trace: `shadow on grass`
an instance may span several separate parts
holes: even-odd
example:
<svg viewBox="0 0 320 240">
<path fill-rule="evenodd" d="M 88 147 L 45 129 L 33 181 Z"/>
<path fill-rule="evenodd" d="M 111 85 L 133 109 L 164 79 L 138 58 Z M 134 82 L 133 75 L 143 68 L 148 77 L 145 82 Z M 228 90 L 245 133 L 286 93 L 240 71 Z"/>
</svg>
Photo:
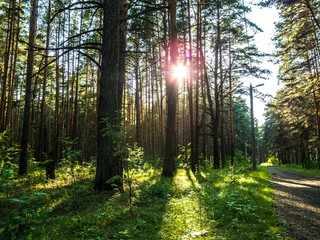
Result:
<svg viewBox="0 0 320 240">
<path fill-rule="evenodd" d="M 273 216 L 271 191 L 269 192 L 265 189 L 269 182 L 266 180 L 249 176 L 241 182 L 240 177 L 244 174 L 234 175 L 232 176 L 226 169 L 218 172 L 214 170 L 209 171 L 203 176 L 201 172 L 194 175 L 200 186 L 197 191 L 199 202 L 205 210 L 205 214 L 206 222 L 210 222 L 210 231 L 216 232 L 221 238 L 232 239 L 273 239 L 277 233 L 276 226 L 277 222 Z M 247 182 L 246 179 L 253 179 Z M 192 179 L 189 173 L 189 179 Z"/>
<path fill-rule="evenodd" d="M 104 192 L 92 190 L 93 186 L 89 185 L 85 185 L 81 189 L 81 182 L 77 182 L 73 185 L 60 188 L 58 192 L 50 194 L 53 204 L 52 212 L 48 218 L 38 227 L 34 237 L 38 239 L 140 239 L 162 239 L 159 235 L 167 204 L 173 194 L 173 183 L 171 179 L 164 178 L 160 175 L 156 175 L 147 180 L 135 183 L 132 199 L 132 205 L 129 204 L 128 197 L 128 192 L 123 193 L 115 192 Z"/>
</svg>

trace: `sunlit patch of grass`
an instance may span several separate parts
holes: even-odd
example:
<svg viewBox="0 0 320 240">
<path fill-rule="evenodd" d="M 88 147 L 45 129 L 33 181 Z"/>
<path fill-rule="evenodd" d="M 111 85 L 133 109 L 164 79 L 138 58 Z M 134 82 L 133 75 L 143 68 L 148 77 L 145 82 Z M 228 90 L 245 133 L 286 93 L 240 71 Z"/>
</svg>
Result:
<svg viewBox="0 0 320 240">
<path fill-rule="evenodd" d="M 48 218 L 41 219 L 41 224 L 36 224 L 32 237 L 36 239 L 163 239 L 191 239 L 195 238 L 204 239 L 277 239 L 278 234 L 281 229 L 273 215 L 273 190 L 269 187 L 270 175 L 265 168 L 259 167 L 258 171 L 252 172 L 249 167 L 238 167 L 234 169 L 215 170 L 201 168 L 199 173 L 194 174 L 190 169 L 178 169 L 175 177 L 171 179 L 163 178 L 160 170 L 150 167 L 136 171 L 134 176 L 132 206 L 128 201 L 128 189 L 125 185 L 125 193 L 115 192 L 99 192 L 93 190 L 94 175 L 91 168 L 85 169 L 75 177 L 68 175 L 68 169 L 58 173 L 58 179 L 29 187 L 33 190 L 47 192 L 49 199 L 46 209 L 52 210 Z"/>
</svg>

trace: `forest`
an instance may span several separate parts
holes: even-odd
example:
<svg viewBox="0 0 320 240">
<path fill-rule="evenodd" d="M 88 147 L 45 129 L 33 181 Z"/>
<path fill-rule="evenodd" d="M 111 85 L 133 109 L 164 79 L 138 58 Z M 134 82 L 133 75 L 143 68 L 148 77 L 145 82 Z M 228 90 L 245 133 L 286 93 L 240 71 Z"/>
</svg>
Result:
<svg viewBox="0 0 320 240">
<path fill-rule="evenodd" d="M 0 223 L 0 239 L 274 239 L 287 239 L 284 233 L 285 225 L 275 214 L 274 190 L 270 182 L 272 177 L 266 166 L 287 166 L 320 176 L 320 91 L 318 87 L 320 76 L 320 0 L 264 0 L 251 2 L 242 0 L 60 0 L 1 0 L 0 5 Z M 276 50 L 272 55 L 260 51 L 254 43 L 255 34 L 264 31 L 247 17 L 253 5 L 268 8 L 272 7 L 279 12 L 280 21 L 275 23 L 276 33 L 273 39 Z M 260 127 L 254 117 L 253 101 L 260 99 L 267 102 L 265 94 L 259 91 L 255 79 L 268 79 L 270 71 L 261 64 L 265 58 L 279 66 L 278 79 L 282 87 L 266 106 L 264 124 Z M 247 77 L 253 81 L 247 88 L 242 80 Z M 245 98 L 249 96 L 252 101 L 249 107 Z"/>
</svg>

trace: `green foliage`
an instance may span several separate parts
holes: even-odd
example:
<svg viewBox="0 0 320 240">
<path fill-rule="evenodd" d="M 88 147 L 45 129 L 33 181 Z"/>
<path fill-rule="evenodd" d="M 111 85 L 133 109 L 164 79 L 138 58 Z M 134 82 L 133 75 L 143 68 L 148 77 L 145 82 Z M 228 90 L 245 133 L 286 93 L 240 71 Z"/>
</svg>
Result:
<svg viewBox="0 0 320 240">
<path fill-rule="evenodd" d="M 9 220 L 5 222 L 0 222 L 0 229 L 4 229 L 0 234 L 0 238 L 9 240 L 14 239 L 32 239 L 32 232 L 36 229 L 35 224 L 40 223 L 43 217 L 47 217 L 49 211 L 44 209 L 45 204 L 48 200 L 48 196 L 43 193 L 34 192 L 32 194 L 24 196 L 21 198 L 14 198 L 6 199 L 6 201 L 11 202 L 14 207 L 15 208 L 11 211 Z"/>
<path fill-rule="evenodd" d="M 43 167 L 43 162 L 38 162 L 34 157 L 34 151 L 31 151 L 33 150 L 29 148 L 28 153 L 28 174 L 26 175 L 26 179 L 29 186 L 30 187 L 36 184 L 41 184 L 45 182 L 46 180 L 46 176 L 45 171 Z"/>
<path fill-rule="evenodd" d="M 251 142 L 251 132 L 250 128 L 251 124 L 250 115 L 250 111 L 244 99 L 240 98 L 235 98 L 233 103 L 234 113 L 233 111 L 234 121 L 234 128 L 235 144 L 235 148 L 243 152 L 245 152 L 245 147 L 247 143 Z"/>
<path fill-rule="evenodd" d="M 61 162 L 62 166 L 69 166 L 70 170 L 70 174 L 75 180 L 75 175 L 76 173 L 80 173 L 82 170 L 81 166 L 77 168 L 75 173 L 75 169 L 78 165 L 78 162 L 81 155 L 81 151 L 76 149 L 75 146 L 77 143 L 78 139 L 72 139 L 69 137 L 65 137 L 60 140 L 63 144 L 64 144 L 65 148 L 62 155 L 63 157 L 63 161 Z"/>
<path fill-rule="evenodd" d="M 18 144 L 12 142 L 11 139 L 11 135 L 12 135 L 9 131 L 5 131 L 1 133 L 0 134 L 0 167 L 1 167 L 6 163 L 12 163 L 14 162 L 14 158 L 19 152 L 20 151 L 19 146 Z"/>
<path fill-rule="evenodd" d="M 269 158 L 268 159 L 267 163 L 273 166 L 274 165 L 278 165 L 279 164 L 279 160 L 274 156 L 273 156 Z"/>
<path fill-rule="evenodd" d="M 130 210 L 132 213 L 132 203 L 133 189 L 133 185 L 135 181 L 134 175 L 138 173 L 140 170 L 144 170 L 143 156 L 144 156 L 143 148 L 137 146 L 137 143 L 135 143 L 134 148 L 132 148 L 128 147 L 128 157 L 123 161 L 124 175 L 124 183 L 127 185 L 128 189 L 128 194 L 124 194 L 127 196 L 129 205 L 130 206 Z"/>
<path fill-rule="evenodd" d="M 14 180 L 14 178 L 16 175 L 17 166 L 14 164 L 14 160 L 15 156 L 19 153 L 20 149 L 18 144 L 12 143 L 11 138 L 11 134 L 9 131 L 5 131 L 1 133 L 0 134 L 0 196 L 1 198 L 2 194 L 6 194 L 7 199 L 8 198 L 10 189 L 10 185 Z"/>
<path fill-rule="evenodd" d="M 44 206 L 43 210 L 53 210 L 44 225 L 40 216 L 39 221 L 30 222 L 29 226 L 34 228 L 31 235 L 33 239 L 175 239 L 191 239 L 195 238 L 208 239 L 276 239 L 281 228 L 273 215 L 273 191 L 269 185 L 270 176 L 264 168 L 258 167 L 257 172 L 252 172 L 250 164 L 246 163 L 237 164 L 233 170 L 206 170 L 200 169 L 200 173 L 195 175 L 190 170 L 178 169 L 176 176 L 172 179 L 161 178 L 161 172 L 154 169 L 143 160 L 143 150 L 137 147 L 130 150 L 125 169 L 124 180 L 125 192 L 105 193 L 92 190 L 92 181 L 94 174 L 87 174 L 86 181 L 65 182 L 72 185 L 51 185 L 50 191 L 47 193 L 51 201 Z M 18 198 L 17 202 L 10 201 L 15 204 L 28 206 L 23 203 L 24 198 Z M 127 170 L 134 181 L 127 182 Z M 131 202 L 129 206 L 129 189 L 131 185 Z M 43 191 L 47 187 L 43 186 Z"/>
<path fill-rule="evenodd" d="M 1 168 L 0 169 L 0 198 L 2 194 L 6 194 L 7 199 L 8 198 L 10 189 L 10 185 L 14 180 L 15 175 L 16 177 L 16 173 L 12 167 L 8 164 L 5 164 L 8 166 Z"/>
<path fill-rule="evenodd" d="M 294 171 L 300 172 L 302 173 L 311 175 L 320 177 L 320 170 L 316 168 L 311 169 L 307 169 L 303 168 L 303 166 L 302 165 L 294 164 L 284 164 L 286 165 L 282 165 L 278 166 L 278 167 L 289 170 Z"/>
<path fill-rule="evenodd" d="M 189 142 L 187 146 L 180 145 L 179 148 L 180 153 L 177 157 L 177 161 L 180 166 L 182 167 L 186 167 L 188 165 L 191 155 L 191 142 L 190 144 Z"/>
<path fill-rule="evenodd" d="M 236 150 L 235 153 L 235 161 L 240 163 L 241 162 L 245 162 L 247 161 L 246 157 L 243 153 L 242 151 L 238 150 Z"/>
<path fill-rule="evenodd" d="M 111 124 L 108 118 L 107 119 L 103 119 L 103 123 L 104 122 L 106 127 L 102 130 L 104 136 L 108 136 L 112 142 L 114 146 L 114 154 L 115 156 L 119 156 L 123 159 L 128 155 L 128 151 L 127 147 L 123 144 L 123 133 L 124 132 L 120 131 L 121 126 L 118 124 Z"/>
<path fill-rule="evenodd" d="M 277 155 L 280 161 L 284 164 L 292 162 L 293 158 L 289 159 L 292 156 L 298 156 L 300 162 L 307 168 L 317 163 L 312 159 L 316 159 L 319 146 L 317 115 L 319 111 L 319 99 L 317 85 L 319 76 L 314 69 L 318 69 L 317 53 L 318 49 L 318 37 L 315 25 L 319 18 L 319 11 L 315 11 L 312 6 L 313 4 L 318 5 L 320 1 L 307 1 L 310 5 L 306 4 L 302 1 L 268 1 L 274 2 L 278 9 L 281 17 L 276 26 L 277 33 L 274 39 L 276 44 L 277 50 L 275 54 L 279 61 L 279 78 L 284 84 L 283 88 L 278 92 L 274 100 L 268 106 L 266 117 L 264 142 L 269 156 Z M 312 11 L 315 18 L 309 18 Z M 320 166 L 319 159 L 317 165 Z"/>
<path fill-rule="evenodd" d="M 65 137 L 60 140 L 64 145 L 65 149 L 63 151 L 63 159 L 64 163 L 69 164 L 75 164 L 78 160 L 81 154 L 81 152 L 80 150 L 76 150 L 74 146 L 77 144 L 78 139 L 72 139 L 69 137 Z"/>
</svg>

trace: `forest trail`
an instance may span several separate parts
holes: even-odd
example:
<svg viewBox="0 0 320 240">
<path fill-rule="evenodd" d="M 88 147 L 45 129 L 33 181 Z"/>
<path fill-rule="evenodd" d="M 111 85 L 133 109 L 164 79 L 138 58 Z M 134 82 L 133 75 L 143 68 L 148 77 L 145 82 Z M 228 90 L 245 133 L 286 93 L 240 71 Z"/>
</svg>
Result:
<svg viewBox="0 0 320 240">
<path fill-rule="evenodd" d="M 299 240 L 313 240 L 320 239 L 320 178 L 292 171 L 271 167 L 267 167 L 267 170 L 272 174 L 272 185 L 275 189 L 276 211 L 279 218 L 285 225 L 285 235 L 288 237 Z"/>
</svg>

